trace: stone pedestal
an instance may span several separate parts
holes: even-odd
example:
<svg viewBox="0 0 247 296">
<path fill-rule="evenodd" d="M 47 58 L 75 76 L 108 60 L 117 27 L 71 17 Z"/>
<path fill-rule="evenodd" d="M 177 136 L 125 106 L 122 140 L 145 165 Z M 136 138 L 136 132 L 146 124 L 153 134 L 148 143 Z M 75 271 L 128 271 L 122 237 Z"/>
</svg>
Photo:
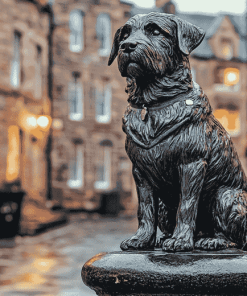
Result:
<svg viewBox="0 0 247 296">
<path fill-rule="evenodd" d="M 213 252 L 196 251 L 184 253 L 166 253 L 159 250 L 153 251 L 140 251 L 101 253 L 95 256 L 85 263 L 82 269 L 82 276 L 83 282 L 101 296 L 116 295 L 140 296 L 143 295 L 208 295 L 247 295 L 247 252 L 239 250 L 229 250 Z"/>
</svg>

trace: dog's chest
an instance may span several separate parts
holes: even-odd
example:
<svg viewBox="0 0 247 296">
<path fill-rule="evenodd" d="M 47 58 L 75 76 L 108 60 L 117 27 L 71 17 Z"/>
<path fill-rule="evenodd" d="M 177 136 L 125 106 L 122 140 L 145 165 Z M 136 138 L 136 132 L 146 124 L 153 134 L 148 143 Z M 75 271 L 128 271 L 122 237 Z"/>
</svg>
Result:
<svg viewBox="0 0 247 296">
<path fill-rule="evenodd" d="M 188 104 L 184 99 L 173 104 L 160 109 L 151 108 L 146 110 L 144 109 L 138 109 L 132 108 L 129 104 L 123 117 L 123 129 L 126 134 L 137 144 L 141 147 L 147 149 L 154 147 L 157 143 L 162 141 L 166 137 L 170 134 L 173 133 L 190 119 L 193 108 L 193 101 L 189 100 L 192 104 Z"/>
</svg>

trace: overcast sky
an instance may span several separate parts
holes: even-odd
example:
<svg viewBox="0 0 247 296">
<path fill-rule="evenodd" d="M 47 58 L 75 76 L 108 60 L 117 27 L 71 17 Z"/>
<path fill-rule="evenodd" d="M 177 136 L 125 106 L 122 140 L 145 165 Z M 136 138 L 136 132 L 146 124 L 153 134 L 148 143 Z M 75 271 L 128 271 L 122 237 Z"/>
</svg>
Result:
<svg viewBox="0 0 247 296">
<path fill-rule="evenodd" d="M 225 0 L 205 0 L 207 1 L 199 0 L 173 0 L 173 1 L 176 5 L 176 7 L 178 11 L 189 12 L 194 12 L 213 13 L 217 13 L 221 11 L 231 13 L 236 13 L 240 14 L 244 12 L 245 11 L 246 3 L 247 0 L 237 0 L 233 1 Z M 155 0 L 133 0 L 130 2 L 132 2 L 139 6 L 146 7 L 150 7 L 154 6 Z"/>
</svg>

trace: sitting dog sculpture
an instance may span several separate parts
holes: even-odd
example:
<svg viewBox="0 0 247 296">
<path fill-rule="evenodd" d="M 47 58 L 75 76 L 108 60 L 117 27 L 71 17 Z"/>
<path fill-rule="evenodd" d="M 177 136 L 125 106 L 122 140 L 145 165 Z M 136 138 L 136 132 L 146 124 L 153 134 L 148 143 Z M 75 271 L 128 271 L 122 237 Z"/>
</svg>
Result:
<svg viewBox="0 0 247 296">
<path fill-rule="evenodd" d="M 146 15 L 137 15 L 128 20 L 126 24 L 116 32 L 109 61 L 110 66 L 118 55 L 118 65 L 121 75 L 127 78 L 128 107 L 123 117 L 123 130 L 127 134 L 126 151 L 133 164 L 133 174 L 136 184 L 139 202 L 138 211 L 139 227 L 135 235 L 121 243 L 121 249 L 149 249 L 159 245 L 165 251 L 189 251 L 195 248 L 207 250 L 224 249 L 230 247 L 244 247 L 246 240 L 247 187 L 246 177 L 229 135 L 213 115 L 207 98 L 201 89 L 192 79 L 188 57 L 191 51 L 199 45 L 204 37 L 204 32 L 199 28 L 173 15 L 162 13 L 150 13 Z M 156 239 L 158 225 L 163 235 Z"/>
</svg>

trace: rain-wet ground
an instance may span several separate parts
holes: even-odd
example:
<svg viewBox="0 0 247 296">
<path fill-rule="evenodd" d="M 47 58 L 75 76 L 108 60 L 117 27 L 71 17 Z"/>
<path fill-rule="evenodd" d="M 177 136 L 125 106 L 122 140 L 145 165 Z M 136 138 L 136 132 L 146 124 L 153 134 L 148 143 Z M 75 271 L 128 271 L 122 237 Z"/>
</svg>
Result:
<svg viewBox="0 0 247 296">
<path fill-rule="evenodd" d="M 97 215 L 91 216 L 87 216 L 83 214 L 72 215 L 69 223 L 62 227 L 50 230 L 45 233 L 31 237 L 16 237 L 16 246 L 13 248 L 0 248 L 0 296 L 27 296 L 31 295 L 46 296 L 90 296 L 97 295 L 93 291 L 84 285 L 81 279 L 81 269 L 84 263 L 93 256 L 100 252 L 119 251 L 120 242 L 135 232 L 137 228 L 137 218 L 132 219 L 116 218 L 103 218 Z"/>
</svg>

